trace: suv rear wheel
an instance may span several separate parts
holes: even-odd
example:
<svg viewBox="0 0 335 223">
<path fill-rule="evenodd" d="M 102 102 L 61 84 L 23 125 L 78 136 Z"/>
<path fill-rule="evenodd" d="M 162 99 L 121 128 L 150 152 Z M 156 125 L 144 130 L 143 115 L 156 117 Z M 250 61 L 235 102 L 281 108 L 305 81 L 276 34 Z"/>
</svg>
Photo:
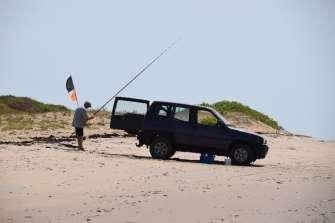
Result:
<svg viewBox="0 0 335 223">
<path fill-rule="evenodd" d="M 232 161 L 232 164 L 237 165 L 246 165 L 251 163 L 254 159 L 254 154 L 250 147 L 248 145 L 244 144 L 238 144 L 234 146 L 233 147 L 231 151 L 230 157 Z"/>
<path fill-rule="evenodd" d="M 168 159 L 174 155 L 175 151 L 170 142 L 170 141 L 164 138 L 157 138 L 151 143 L 150 148 L 150 153 L 153 158 L 158 159 Z"/>
</svg>

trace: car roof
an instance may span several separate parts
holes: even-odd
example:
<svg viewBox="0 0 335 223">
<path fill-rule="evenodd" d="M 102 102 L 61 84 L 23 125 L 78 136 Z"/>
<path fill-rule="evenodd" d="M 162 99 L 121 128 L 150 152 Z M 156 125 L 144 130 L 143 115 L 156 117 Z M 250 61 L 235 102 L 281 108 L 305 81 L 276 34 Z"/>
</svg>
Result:
<svg viewBox="0 0 335 223">
<path fill-rule="evenodd" d="M 154 103 L 161 104 L 166 104 L 177 105 L 187 107 L 200 108 L 205 109 L 212 110 L 212 108 L 203 106 L 195 105 L 188 104 L 175 102 L 161 101 L 153 101 L 153 105 Z"/>
</svg>

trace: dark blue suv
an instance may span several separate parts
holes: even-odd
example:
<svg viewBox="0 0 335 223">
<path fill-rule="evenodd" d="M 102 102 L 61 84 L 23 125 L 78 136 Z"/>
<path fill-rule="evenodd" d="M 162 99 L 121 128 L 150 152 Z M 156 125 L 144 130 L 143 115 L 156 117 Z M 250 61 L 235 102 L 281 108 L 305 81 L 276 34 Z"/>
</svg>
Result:
<svg viewBox="0 0 335 223">
<path fill-rule="evenodd" d="M 121 97 L 116 97 L 114 104 L 112 114 L 110 127 L 114 129 L 122 129 L 129 133 L 136 134 L 139 141 L 140 142 L 136 145 L 140 147 L 144 145 L 149 146 L 152 157 L 159 159 L 168 159 L 177 151 L 212 154 L 226 156 L 230 157 L 233 164 L 242 165 L 249 164 L 257 159 L 262 159 L 267 155 L 268 149 L 266 139 L 259 135 L 241 130 L 229 127 L 227 122 L 221 114 L 212 108 L 171 102 L 155 101 L 150 105 L 149 101 L 140 99 Z"/>
</svg>

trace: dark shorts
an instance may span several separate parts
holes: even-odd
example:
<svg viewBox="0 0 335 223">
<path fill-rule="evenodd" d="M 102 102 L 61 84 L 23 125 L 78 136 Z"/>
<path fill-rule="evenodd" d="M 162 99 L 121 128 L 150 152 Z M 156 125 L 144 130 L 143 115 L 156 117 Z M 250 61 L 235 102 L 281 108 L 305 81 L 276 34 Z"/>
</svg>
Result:
<svg viewBox="0 0 335 223">
<path fill-rule="evenodd" d="M 82 133 L 84 133 L 83 128 L 75 128 L 76 136 L 79 137 L 83 137 L 84 134 Z"/>
</svg>

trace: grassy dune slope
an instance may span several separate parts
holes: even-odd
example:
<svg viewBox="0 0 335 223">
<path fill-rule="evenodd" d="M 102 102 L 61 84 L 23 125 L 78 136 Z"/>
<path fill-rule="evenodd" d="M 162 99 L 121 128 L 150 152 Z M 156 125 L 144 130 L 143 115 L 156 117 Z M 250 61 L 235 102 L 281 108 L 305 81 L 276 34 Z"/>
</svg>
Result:
<svg viewBox="0 0 335 223">
<path fill-rule="evenodd" d="M 0 137 L 6 139 L 8 134 L 12 132 L 21 136 L 19 137 L 24 137 L 32 132 L 36 135 L 50 134 L 54 134 L 58 132 L 73 132 L 72 122 L 73 116 L 73 111 L 61 105 L 45 104 L 35 100 L 26 97 L 4 96 L 0 96 L 0 130 L 3 134 Z M 101 134 L 104 131 L 109 131 L 110 116 L 110 112 L 102 111 L 97 114 L 95 119 L 89 121 L 87 129 L 96 131 Z M 88 113 L 92 114 L 93 110 Z M 34 130 L 32 131 L 26 131 L 28 130 Z"/>
<path fill-rule="evenodd" d="M 60 105 L 46 104 L 30 98 L 26 97 L 18 97 L 10 95 L 5 96 L 0 96 L 0 130 L 4 131 L 9 130 L 20 130 L 39 129 L 39 130 L 64 128 L 67 124 L 61 116 L 65 116 L 70 113 L 70 110 L 64 106 Z"/>
<path fill-rule="evenodd" d="M 223 101 L 217 102 L 212 104 L 204 103 L 201 104 L 204 106 L 212 107 L 214 108 L 225 116 L 228 120 L 231 119 L 235 120 L 244 117 L 251 119 L 251 120 L 260 122 L 272 128 L 278 130 L 283 128 L 279 126 L 278 122 L 266 115 L 241 103 L 234 101 L 229 101 L 225 100 Z"/>
<path fill-rule="evenodd" d="M 43 103 L 27 97 L 18 97 L 10 95 L 6 95 L 8 96 L 0 96 L 0 114 L 27 113 L 33 113 L 54 112 L 65 112 L 70 110 L 64 106 L 60 105 L 46 104 Z"/>
</svg>

